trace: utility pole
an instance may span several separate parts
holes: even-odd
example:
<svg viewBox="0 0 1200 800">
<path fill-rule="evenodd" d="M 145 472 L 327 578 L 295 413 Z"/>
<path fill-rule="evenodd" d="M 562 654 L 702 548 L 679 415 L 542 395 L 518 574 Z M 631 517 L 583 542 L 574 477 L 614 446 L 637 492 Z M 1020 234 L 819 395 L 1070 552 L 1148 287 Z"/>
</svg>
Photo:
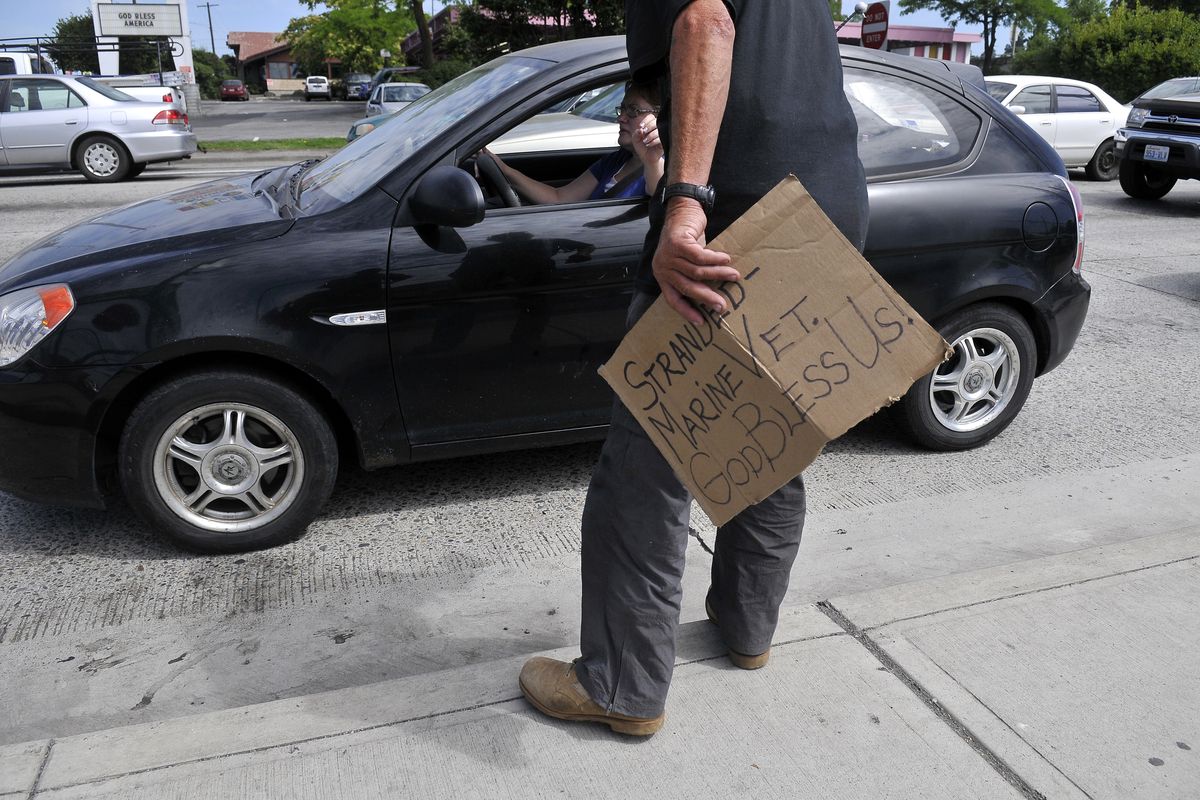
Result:
<svg viewBox="0 0 1200 800">
<path fill-rule="evenodd" d="M 206 8 L 210 32 L 210 44 L 214 55 L 216 54 L 215 41 L 212 24 L 211 13 L 211 8 L 220 5 L 217 3 L 207 2 L 205 3 L 198 3 L 196 7 L 202 7 Z"/>
</svg>

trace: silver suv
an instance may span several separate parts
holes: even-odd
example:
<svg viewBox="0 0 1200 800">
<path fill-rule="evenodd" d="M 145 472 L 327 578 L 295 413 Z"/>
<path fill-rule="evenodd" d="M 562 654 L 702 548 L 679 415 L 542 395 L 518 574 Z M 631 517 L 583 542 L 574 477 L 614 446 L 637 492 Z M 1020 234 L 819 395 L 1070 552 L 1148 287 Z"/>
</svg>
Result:
<svg viewBox="0 0 1200 800">
<path fill-rule="evenodd" d="M 322 97 L 328 100 L 332 100 L 331 89 L 328 79 L 323 76 L 310 76 L 305 79 L 304 97 L 307 102 L 314 97 Z"/>
<path fill-rule="evenodd" d="M 90 181 L 113 182 L 139 175 L 149 163 L 189 158 L 198 148 L 186 114 L 166 103 L 143 102 L 88 77 L 40 75 L 0 76 L 0 170 L 48 168 L 76 168 Z"/>
</svg>

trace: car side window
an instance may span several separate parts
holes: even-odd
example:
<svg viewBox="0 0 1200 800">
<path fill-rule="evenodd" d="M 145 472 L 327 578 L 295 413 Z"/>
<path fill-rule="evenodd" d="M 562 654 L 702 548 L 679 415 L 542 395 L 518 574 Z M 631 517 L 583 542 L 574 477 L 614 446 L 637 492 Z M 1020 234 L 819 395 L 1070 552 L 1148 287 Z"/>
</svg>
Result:
<svg viewBox="0 0 1200 800">
<path fill-rule="evenodd" d="M 13 80 L 11 84 L 6 111 L 24 111 L 57 110 L 82 107 L 87 104 L 66 86 L 56 81 L 44 80 Z"/>
<path fill-rule="evenodd" d="M 15 59 L 8 57 L 0 57 L 0 75 L 6 75 L 17 74 Z"/>
<path fill-rule="evenodd" d="M 1097 97 L 1086 89 L 1079 87 L 1059 85 L 1056 89 L 1057 101 L 1057 111 L 1063 113 L 1103 112 L 1104 108 Z"/>
<path fill-rule="evenodd" d="M 1051 85 L 1037 85 L 1028 87 L 1018 93 L 1009 105 L 1014 106 L 1023 106 L 1026 114 L 1043 114 L 1052 112 Z"/>
<path fill-rule="evenodd" d="M 981 130 L 982 120 L 963 104 L 936 90 L 912 81 L 905 81 L 882 73 L 848 67 L 844 72 L 844 89 L 858 122 L 858 151 L 867 176 L 902 173 L 948 165 L 962 160 L 971 150 Z"/>
</svg>

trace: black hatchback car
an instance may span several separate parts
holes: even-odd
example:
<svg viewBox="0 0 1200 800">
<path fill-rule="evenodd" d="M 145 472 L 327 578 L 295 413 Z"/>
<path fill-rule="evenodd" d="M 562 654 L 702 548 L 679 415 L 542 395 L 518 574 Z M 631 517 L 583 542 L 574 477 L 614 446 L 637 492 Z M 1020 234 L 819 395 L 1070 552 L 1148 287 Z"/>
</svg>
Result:
<svg viewBox="0 0 1200 800">
<path fill-rule="evenodd" d="M 475 183 L 472 155 L 515 126 L 572 94 L 622 82 L 628 73 L 623 38 L 599 38 L 548 45 L 498 58 L 411 104 L 385 125 L 323 160 L 212 182 L 112 212 L 54 234 L 0 267 L 0 489 L 41 502 L 100 506 L 117 485 L 151 525 L 190 547 L 219 552 L 268 545 L 304 530 L 329 494 L 342 458 L 371 468 L 452 456 L 591 440 L 605 431 L 612 396 L 596 373 L 622 335 L 632 276 L 647 224 L 645 199 L 522 207 L 509 187 Z M 908 391 L 901 410 L 918 443 L 944 449 L 976 447 L 1000 432 L 1020 410 L 1034 378 L 1063 361 L 1082 326 L 1091 290 L 1080 274 L 1084 231 L 1081 205 L 1057 156 L 1044 141 L 987 95 L 977 70 L 849 47 L 842 51 L 845 89 L 858 116 L 860 153 L 870 180 L 869 260 L 953 345 L 954 356 Z M 582 149 L 552 137 L 505 160 L 546 181 L 569 181 L 610 148 Z"/>
</svg>

